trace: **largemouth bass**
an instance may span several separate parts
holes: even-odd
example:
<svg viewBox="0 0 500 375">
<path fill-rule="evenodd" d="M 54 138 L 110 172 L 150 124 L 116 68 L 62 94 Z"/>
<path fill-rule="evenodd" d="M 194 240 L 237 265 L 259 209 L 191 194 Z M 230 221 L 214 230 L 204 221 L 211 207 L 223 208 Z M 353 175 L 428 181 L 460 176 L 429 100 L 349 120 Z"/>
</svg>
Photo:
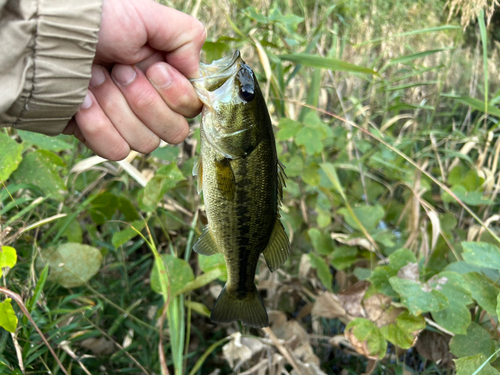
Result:
<svg viewBox="0 0 500 375">
<path fill-rule="evenodd" d="M 222 252 L 228 269 L 228 279 L 211 312 L 211 321 L 217 323 L 239 320 L 246 325 L 259 328 L 268 326 L 268 318 L 266 310 L 254 282 L 258 258 L 262 252 L 271 272 L 279 268 L 288 258 L 290 250 L 289 240 L 279 219 L 279 209 L 282 199 L 285 180 L 284 168 L 277 158 L 275 140 L 266 104 L 252 69 L 241 58 L 238 50 L 232 55 L 218 60 L 209 65 L 200 64 L 201 78 L 191 80 L 203 104 L 201 130 L 201 155 L 192 170 L 198 181 L 198 193 L 202 188 L 208 222 L 207 227 L 194 246 L 194 252 L 209 256 Z"/>
</svg>

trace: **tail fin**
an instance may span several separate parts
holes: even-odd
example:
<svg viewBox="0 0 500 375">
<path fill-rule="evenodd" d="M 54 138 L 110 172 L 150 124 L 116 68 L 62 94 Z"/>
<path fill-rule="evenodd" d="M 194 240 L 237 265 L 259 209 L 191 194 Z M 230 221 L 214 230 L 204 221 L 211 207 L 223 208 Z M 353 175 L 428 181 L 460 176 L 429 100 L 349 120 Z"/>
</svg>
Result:
<svg viewBox="0 0 500 375">
<path fill-rule="evenodd" d="M 267 313 L 262 300 L 256 288 L 253 292 L 248 293 L 243 299 L 239 299 L 227 292 L 225 287 L 224 287 L 214 305 L 210 318 L 213 323 L 225 323 L 237 320 L 240 320 L 242 323 L 251 327 L 259 328 L 266 327 L 269 325 Z"/>
</svg>

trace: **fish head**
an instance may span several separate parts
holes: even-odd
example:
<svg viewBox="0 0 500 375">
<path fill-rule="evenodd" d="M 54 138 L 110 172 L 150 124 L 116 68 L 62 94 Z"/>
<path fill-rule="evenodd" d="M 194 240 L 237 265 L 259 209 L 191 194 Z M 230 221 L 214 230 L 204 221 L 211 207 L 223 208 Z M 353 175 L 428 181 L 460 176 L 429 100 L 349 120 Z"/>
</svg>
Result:
<svg viewBox="0 0 500 375">
<path fill-rule="evenodd" d="M 202 132 L 209 144 L 226 158 L 233 159 L 244 157 L 255 148 L 259 141 L 263 127 L 270 123 L 269 116 L 266 105 L 253 71 L 242 59 L 238 50 L 232 54 L 210 64 L 200 64 L 200 78 L 191 80 L 200 99 L 204 104 L 202 115 Z"/>
</svg>

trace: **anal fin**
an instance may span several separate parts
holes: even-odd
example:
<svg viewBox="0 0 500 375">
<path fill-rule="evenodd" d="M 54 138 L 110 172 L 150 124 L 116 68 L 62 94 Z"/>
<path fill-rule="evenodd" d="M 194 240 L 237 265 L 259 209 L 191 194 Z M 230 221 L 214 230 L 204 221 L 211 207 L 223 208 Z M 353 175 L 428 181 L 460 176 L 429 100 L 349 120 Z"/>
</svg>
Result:
<svg viewBox="0 0 500 375">
<path fill-rule="evenodd" d="M 193 250 L 197 253 L 202 255 L 209 256 L 214 255 L 220 252 L 209 231 L 208 227 L 207 227 L 194 245 Z"/>
<path fill-rule="evenodd" d="M 278 269 L 284 264 L 288 257 L 290 253 L 290 245 L 288 237 L 280 220 L 277 219 L 274 226 L 269 242 L 263 253 L 265 259 L 270 271 L 273 272 Z"/>
</svg>

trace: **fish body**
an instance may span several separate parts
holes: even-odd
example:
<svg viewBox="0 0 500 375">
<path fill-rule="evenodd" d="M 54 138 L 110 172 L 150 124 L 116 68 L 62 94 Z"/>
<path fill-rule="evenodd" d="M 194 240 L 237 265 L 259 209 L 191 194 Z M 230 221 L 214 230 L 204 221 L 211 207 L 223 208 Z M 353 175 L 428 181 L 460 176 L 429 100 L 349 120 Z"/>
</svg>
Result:
<svg viewBox="0 0 500 375">
<path fill-rule="evenodd" d="M 270 270 L 275 271 L 287 260 L 290 250 L 288 238 L 279 219 L 279 207 L 281 202 L 285 176 L 282 164 L 278 161 L 274 136 L 267 106 L 251 68 L 243 62 L 237 50 L 233 55 L 214 62 L 210 65 L 200 64 L 201 78 L 192 81 L 200 99 L 204 103 L 201 128 L 201 156 L 194 167 L 193 173 L 198 179 L 198 190 L 202 189 L 208 223 L 207 228 L 194 246 L 194 251 L 204 255 L 223 254 L 228 270 L 228 279 L 212 310 L 211 321 L 218 323 L 240 320 L 244 324 L 254 327 L 268 327 L 268 318 L 265 308 L 254 283 L 255 274 L 259 256 L 263 253 Z"/>
</svg>

